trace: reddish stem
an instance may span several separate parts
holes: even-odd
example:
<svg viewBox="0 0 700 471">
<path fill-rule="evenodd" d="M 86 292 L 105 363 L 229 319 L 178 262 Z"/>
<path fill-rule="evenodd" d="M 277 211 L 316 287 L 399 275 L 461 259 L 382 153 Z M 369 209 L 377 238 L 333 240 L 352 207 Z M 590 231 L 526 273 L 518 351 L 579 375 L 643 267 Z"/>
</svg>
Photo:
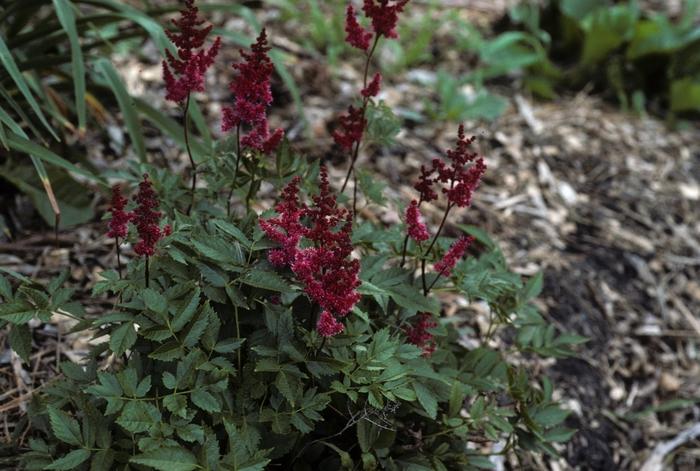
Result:
<svg viewBox="0 0 700 471">
<path fill-rule="evenodd" d="M 354 166 L 358 156 L 361 140 L 361 139 L 357 141 L 351 160 L 350 166 L 341 189 L 341 193 L 344 192 L 351 175 L 354 171 Z M 365 63 L 363 81 L 363 89 L 367 87 L 367 82 L 370 62 L 378 44 L 380 36 L 377 35 L 369 52 Z M 369 101 L 369 97 L 364 97 L 362 109 L 362 117 L 364 120 L 367 106 Z"/>
<path fill-rule="evenodd" d="M 184 110 L 184 136 L 186 149 L 190 163 L 192 171 L 191 198 L 186 214 L 189 216 L 195 202 L 195 191 L 197 179 L 197 168 L 191 152 L 189 137 L 189 118 L 190 94 L 187 95 L 186 104 Z"/>
<path fill-rule="evenodd" d="M 435 235 L 428 248 L 424 254 L 421 261 L 421 275 L 424 294 L 426 296 L 429 290 L 427 286 L 425 275 L 425 271 L 426 259 L 430 253 L 434 246 L 440 234 L 444 227 L 447 218 L 449 213 L 453 206 L 451 203 L 448 203 L 444 214 L 438 230 Z"/>
</svg>

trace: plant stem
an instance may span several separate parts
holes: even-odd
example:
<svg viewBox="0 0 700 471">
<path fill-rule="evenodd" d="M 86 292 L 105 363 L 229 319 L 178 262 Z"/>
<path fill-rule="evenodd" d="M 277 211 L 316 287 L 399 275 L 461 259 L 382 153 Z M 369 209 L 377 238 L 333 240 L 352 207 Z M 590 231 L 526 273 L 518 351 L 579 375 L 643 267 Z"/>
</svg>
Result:
<svg viewBox="0 0 700 471">
<path fill-rule="evenodd" d="M 149 286 L 149 258 L 147 255 L 145 258 L 145 287 L 148 288 Z"/>
<path fill-rule="evenodd" d="M 427 295 L 434 286 L 438 280 L 443 274 L 445 272 L 446 268 L 443 268 L 443 270 L 441 270 L 427 289 L 428 290 L 424 291 L 424 296 L 428 296 Z"/>
<path fill-rule="evenodd" d="M 425 275 L 425 271 L 426 259 L 428 255 L 429 255 L 442 231 L 449 213 L 453 206 L 450 202 L 448 204 L 439 227 L 428 248 L 423 255 L 421 262 L 421 275 L 424 294 L 426 296 L 429 290 L 427 286 Z"/>
<path fill-rule="evenodd" d="M 121 280 L 122 278 L 122 266 L 120 258 L 120 247 L 119 238 L 115 236 L 116 250 L 117 263 L 119 279 Z"/>
<path fill-rule="evenodd" d="M 357 197 L 357 191 L 358 187 L 357 180 L 357 176 L 355 172 L 353 172 L 353 217 L 354 219 L 356 213 Z"/>
<path fill-rule="evenodd" d="M 186 214 L 189 215 L 195 203 L 195 193 L 197 178 L 197 169 L 191 150 L 189 138 L 189 118 L 190 94 L 187 95 L 186 104 L 184 110 L 184 137 L 186 149 L 190 163 L 192 171 L 191 198 Z"/>
<path fill-rule="evenodd" d="M 238 306 L 234 304 L 234 315 L 235 319 L 236 331 L 237 340 L 240 340 L 241 337 L 240 332 L 239 315 L 238 310 Z M 240 346 L 237 350 L 237 362 L 239 374 L 242 374 L 242 368 L 241 353 Z"/>
<path fill-rule="evenodd" d="M 376 35 L 373 44 L 367 56 L 364 69 L 363 82 L 363 89 L 367 87 L 368 74 L 370 62 L 378 44 L 380 36 Z M 344 192 L 351 174 L 354 173 L 354 166 L 358 156 L 361 139 L 357 141 L 351 160 L 350 166 L 341 189 L 341 193 Z M 367 106 L 369 101 L 369 97 L 364 97 L 363 101 L 362 114 L 363 120 L 365 115 Z"/>
<path fill-rule="evenodd" d="M 235 188 L 236 180 L 238 173 L 240 162 L 241 157 L 240 138 L 240 123 L 236 128 L 236 161 L 232 183 L 230 190 L 228 194 L 227 203 L 227 215 L 230 216 L 231 212 L 231 201 Z"/>
<path fill-rule="evenodd" d="M 259 160 L 254 161 L 253 169 L 251 175 L 250 184 L 248 192 L 246 196 L 245 204 L 246 206 L 246 212 L 250 211 L 250 201 L 253 195 L 256 173 Z"/>
</svg>

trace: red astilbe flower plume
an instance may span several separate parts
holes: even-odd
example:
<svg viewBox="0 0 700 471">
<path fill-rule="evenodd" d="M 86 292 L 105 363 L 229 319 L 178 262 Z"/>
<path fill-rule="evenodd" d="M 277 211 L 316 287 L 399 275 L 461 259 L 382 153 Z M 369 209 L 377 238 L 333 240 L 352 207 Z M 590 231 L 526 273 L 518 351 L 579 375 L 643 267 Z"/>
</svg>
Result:
<svg viewBox="0 0 700 471">
<path fill-rule="evenodd" d="M 166 35 L 177 46 L 177 57 L 166 49 L 166 60 L 162 61 L 163 74 L 167 92 L 166 99 L 179 103 L 185 100 L 191 92 L 204 92 L 204 75 L 207 69 L 212 65 L 221 45 L 221 40 L 218 36 L 209 49 L 202 49 L 206 38 L 212 29 L 211 25 L 199 28 L 205 21 L 198 17 L 198 8 L 194 6 L 194 0 L 185 0 L 185 7 L 180 12 L 180 18 L 172 21 L 177 31 L 166 31 Z"/>
<path fill-rule="evenodd" d="M 308 207 L 299 201 L 298 188 L 300 179 L 296 178 L 283 190 L 283 200 L 275 207 L 280 216 L 260 220 L 260 226 L 269 238 L 279 244 L 281 248 L 271 250 L 267 256 L 274 265 L 289 267 L 297 278 L 304 286 L 304 291 L 310 299 L 321 307 L 324 313 L 319 320 L 319 333 L 325 335 L 331 332 L 339 333 L 336 319 L 346 316 L 361 298 L 356 289 L 359 285 L 359 261 L 350 258 L 353 249 L 351 241 L 352 221 L 350 212 L 337 206 L 336 198 L 331 191 L 326 168 L 322 166 L 320 176 L 320 192 L 313 199 L 314 204 Z M 329 320 L 330 315 L 336 322 Z"/>
<path fill-rule="evenodd" d="M 362 97 L 368 98 L 377 96 L 380 90 L 382 77 L 381 73 L 377 72 L 371 81 L 365 88 L 361 90 Z"/>
<path fill-rule="evenodd" d="M 463 236 L 452 244 L 448 251 L 441 260 L 435 263 L 434 267 L 438 274 L 444 276 L 449 276 L 457 263 L 464 255 L 469 246 L 473 243 L 474 238 L 470 236 Z"/>
<path fill-rule="evenodd" d="M 347 114 L 342 115 L 339 119 L 340 127 L 333 132 L 333 137 L 335 142 L 344 149 L 349 151 L 356 143 L 361 141 L 367 122 L 364 116 L 364 110 L 361 108 L 356 108 L 350 105 Z"/>
<path fill-rule="evenodd" d="M 418 181 L 413 187 L 420 192 L 420 201 L 429 202 L 437 199 L 438 195 L 434 187 L 439 185 L 443 194 L 447 195 L 448 203 L 463 208 L 471 205 L 472 195 L 477 188 L 487 168 L 483 158 L 477 158 L 478 154 L 469 150 L 469 146 L 474 142 L 475 137 L 465 138 L 464 125 L 459 125 L 458 138 L 455 148 L 447 151 L 447 156 L 449 163 L 437 158 L 433 159 L 431 167 L 422 166 Z"/>
<path fill-rule="evenodd" d="M 372 24 L 374 31 L 377 36 L 384 36 L 388 38 L 397 38 L 396 28 L 398 20 L 398 16 L 403 10 L 409 0 L 398 0 L 392 3 L 390 0 L 364 0 L 363 9 L 366 16 L 371 19 Z"/>
<path fill-rule="evenodd" d="M 268 252 L 268 260 L 277 267 L 289 266 L 294 262 L 300 240 L 306 234 L 307 229 L 300 221 L 308 210 L 306 206 L 299 202 L 299 185 L 302 179 L 297 176 L 283 189 L 282 199 L 275 208 L 279 216 L 268 219 L 259 219 L 259 225 L 268 238 L 280 245 L 280 249 L 273 249 Z"/>
<path fill-rule="evenodd" d="M 347 34 L 345 39 L 347 43 L 354 47 L 364 51 L 368 50 L 370 46 L 370 42 L 373 36 L 371 32 L 367 31 L 358 23 L 354 7 L 350 4 L 347 8 L 346 13 L 345 31 Z"/>
<path fill-rule="evenodd" d="M 417 242 L 421 242 L 426 240 L 430 237 L 426 225 L 421 220 L 420 212 L 417 200 L 412 200 L 406 211 L 406 222 L 408 235 Z"/>
<path fill-rule="evenodd" d="M 125 239 L 128 233 L 128 223 L 133 217 L 132 213 L 125 211 L 125 207 L 128 201 L 121 193 L 121 186 L 117 184 L 113 186 L 112 191 L 111 208 L 110 206 L 111 218 L 108 224 L 109 230 L 107 234 L 108 237 Z"/>
<path fill-rule="evenodd" d="M 430 356 L 435 351 L 436 347 L 433 334 L 428 331 L 429 329 L 437 327 L 437 323 L 429 313 L 420 313 L 417 318 L 405 331 L 408 343 L 415 345 L 422 349 L 424 357 Z"/>
<path fill-rule="evenodd" d="M 223 109 L 222 130 L 226 132 L 243 125 L 250 127 L 250 133 L 241 139 L 241 145 L 266 153 L 272 152 L 283 138 L 283 132 L 280 128 L 270 133 L 266 112 L 266 108 L 272 103 L 273 99 L 271 90 L 270 79 L 274 66 L 268 55 L 269 49 L 266 32 L 263 28 L 255 43 L 251 45 L 251 52 L 240 50 L 243 61 L 232 66 L 238 72 L 229 87 L 234 96 L 234 105 Z"/>
<path fill-rule="evenodd" d="M 319 317 L 317 324 L 317 330 L 320 335 L 326 337 L 331 337 L 343 332 L 345 326 L 335 318 L 331 313 L 327 311 L 323 311 Z"/>
<path fill-rule="evenodd" d="M 143 174 L 143 179 L 139 185 L 139 190 L 137 194 L 134 198 L 137 204 L 134 214 L 133 220 L 138 232 L 140 239 L 138 243 L 134 246 L 134 250 L 138 255 L 148 257 L 154 255 L 157 242 L 165 235 L 159 225 L 160 220 L 162 213 L 157 210 L 159 203 L 158 197 L 147 174 Z M 167 228 L 165 232 L 171 232 Z"/>
</svg>

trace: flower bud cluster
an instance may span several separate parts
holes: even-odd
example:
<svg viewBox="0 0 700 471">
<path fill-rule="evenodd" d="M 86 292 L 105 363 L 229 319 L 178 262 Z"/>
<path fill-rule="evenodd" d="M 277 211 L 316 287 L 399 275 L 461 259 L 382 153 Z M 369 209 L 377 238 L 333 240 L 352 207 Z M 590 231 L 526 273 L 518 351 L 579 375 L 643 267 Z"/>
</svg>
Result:
<svg viewBox="0 0 700 471">
<path fill-rule="evenodd" d="M 110 211 L 111 213 L 111 218 L 108 224 L 109 230 L 107 234 L 108 237 L 125 239 L 128 233 L 128 223 L 133 217 L 133 213 L 124 210 L 128 200 L 121 194 L 121 185 L 114 185 L 112 189 L 112 195 Z"/>
<path fill-rule="evenodd" d="M 435 328 L 438 324 L 429 313 L 420 313 L 415 321 L 410 326 L 405 329 L 405 332 L 408 343 L 415 345 L 421 349 L 424 356 L 430 356 L 435 351 L 436 347 L 433 334 L 429 332 L 429 329 Z"/>
<path fill-rule="evenodd" d="M 439 187 L 448 200 L 448 204 L 463 208 L 471 205 L 472 194 L 478 186 L 486 170 L 486 166 L 483 158 L 478 158 L 478 153 L 469 151 L 469 147 L 474 141 L 476 137 L 466 138 L 464 126 L 460 125 L 458 133 L 458 138 L 455 148 L 447 151 L 448 162 L 438 158 L 433 159 L 431 167 L 422 166 L 419 178 L 414 188 L 420 192 L 420 202 L 431 202 L 439 197 L 434 187 Z"/>
<path fill-rule="evenodd" d="M 172 234 L 172 227 L 167 225 L 160 227 L 161 212 L 157 210 L 159 203 L 157 194 L 153 187 L 148 174 L 143 174 L 143 179 L 139 184 L 139 189 L 133 200 L 138 204 L 133 211 L 126 211 L 125 208 L 128 201 L 122 194 L 120 185 L 115 185 L 112 189 L 112 197 L 110 211 L 112 216 L 108 224 L 109 230 L 106 236 L 124 239 L 128 236 L 128 224 L 133 222 L 139 236 L 139 240 L 134 247 L 134 252 L 140 256 L 154 256 L 156 244 L 161 239 Z"/>
<path fill-rule="evenodd" d="M 466 251 L 473 242 L 474 238 L 470 236 L 463 236 L 453 243 L 441 260 L 434 265 L 434 269 L 442 276 L 449 276 L 459 260 L 463 257 Z"/>
<path fill-rule="evenodd" d="M 139 242 L 134 246 L 134 250 L 138 255 L 148 257 L 154 255 L 157 242 L 162 238 L 170 233 L 171 229 L 167 225 L 162 231 L 159 224 L 162 213 L 156 209 L 159 207 L 159 200 L 150 180 L 148 174 L 144 174 L 143 179 L 139 185 L 139 190 L 134 199 L 137 205 L 133 213 L 133 220 L 140 238 Z"/>
</svg>

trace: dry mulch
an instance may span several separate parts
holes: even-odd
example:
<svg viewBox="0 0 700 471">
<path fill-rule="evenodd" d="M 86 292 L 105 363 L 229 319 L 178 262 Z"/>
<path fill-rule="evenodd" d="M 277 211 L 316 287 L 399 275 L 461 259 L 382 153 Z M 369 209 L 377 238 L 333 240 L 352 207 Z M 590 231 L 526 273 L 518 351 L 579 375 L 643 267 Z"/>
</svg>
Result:
<svg viewBox="0 0 700 471">
<path fill-rule="evenodd" d="M 513 269 L 527 276 L 545 270 L 545 289 L 539 300 L 543 311 L 559 328 L 591 338 L 576 358 L 531 364 L 554 379 L 559 396 L 572 411 L 568 424 L 579 430 L 557 460 L 538 459 L 529 464 L 536 469 L 637 470 L 647 463 L 656 446 L 679 436 L 685 440 L 663 454 L 676 470 L 700 469 L 700 439 L 681 435 L 700 420 L 700 210 L 700 127 L 674 132 L 657 119 L 634 117 L 587 95 L 570 96 L 551 103 L 535 103 L 519 95 L 516 87 L 499 91 L 511 98 L 511 108 L 504 117 L 489 125 L 466 123 L 480 138 L 478 144 L 489 165 L 488 174 L 475 199 L 473 208 L 458 215 L 459 221 L 483 227 L 501 245 Z M 85 294 L 88 312 L 102 312 L 106 307 L 86 297 L 100 270 L 113 265 L 111 246 L 99 221 L 61 234 L 57 248 L 49 230 L 20 216 L 30 209 L 19 195 L 10 201 L 3 197 L 22 232 L 14 240 L 0 239 L 0 266 L 43 280 L 70 266 L 72 282 Z M 0 332 L 0 443 L 7 439 L 18 424 L 29 396 L 57 372 L 58 361 L 78 360 L 88 347 L 87 339 L 68 334 L 71 325 L 57 316 L 51 323 L 34 325 L 35 352 L 30 365 L 22 365 L 5 344 L 5 332 Z M 330 71 L 316 56 L 298 55 L 292 71 L 302 88 L 311 135 L 292 131 L 295 147 L 335 163 L 338 177 L 343 174 L 344 156 L 333 148 L 327 132 L 343 106 L 335 101 L 339 94 L 349 102 L 358 74 L 352 66 Z M 386 196 L 405 202 L 415 195 L 410 185 L 421 164 L 452 144 L 456 124 L 432 124 L 403 130 L 396 148 L 370 150 L 358 164 L 376 170 L 377 176 L 387 180 Z M 120 64 L 129 85 L 147 95 L 149 100 L 160 99 L 158 62 L 140 63 L 124 59 Z M 394 107 L 417 108 L 425 100 L 426 88 L 405 79 L 409 73 L 388 83 L 381 97 Z M 284 107 L 275 109 L 276 121 L 292 128 L 299 124 L 288 96 Z M 389 223 L 398 221 L 397 213 L 370 206 L 368 212 Z M 93 156 L 105 167 L 121 167 L 128 148 L 116 159 Z M 215 129 L 219 104 L 213 101 L 206 108 Z M 221 88 L 228 70 L 217 71 L 216 87 Z M 154 148 L 169 145 L 155 136 L 148 144 Z M 180 154 L 176 170 L 185 168 L 186 158 Z M 483 319 L 475 315 L 475 329 L 483 328 Z M 287 52 L 301 49 L 287 40 Z M 105 150 L 97 144 L 89 150 L 99 154 Z M 438 207 L 427 216 L 437 220 Z M 487 1 L 480 14 L 490 14 Z M 229 98 L 222 92 L 216 101 Z M 227 58 L 236 59 L 233 48 Z"/>
</svg>

